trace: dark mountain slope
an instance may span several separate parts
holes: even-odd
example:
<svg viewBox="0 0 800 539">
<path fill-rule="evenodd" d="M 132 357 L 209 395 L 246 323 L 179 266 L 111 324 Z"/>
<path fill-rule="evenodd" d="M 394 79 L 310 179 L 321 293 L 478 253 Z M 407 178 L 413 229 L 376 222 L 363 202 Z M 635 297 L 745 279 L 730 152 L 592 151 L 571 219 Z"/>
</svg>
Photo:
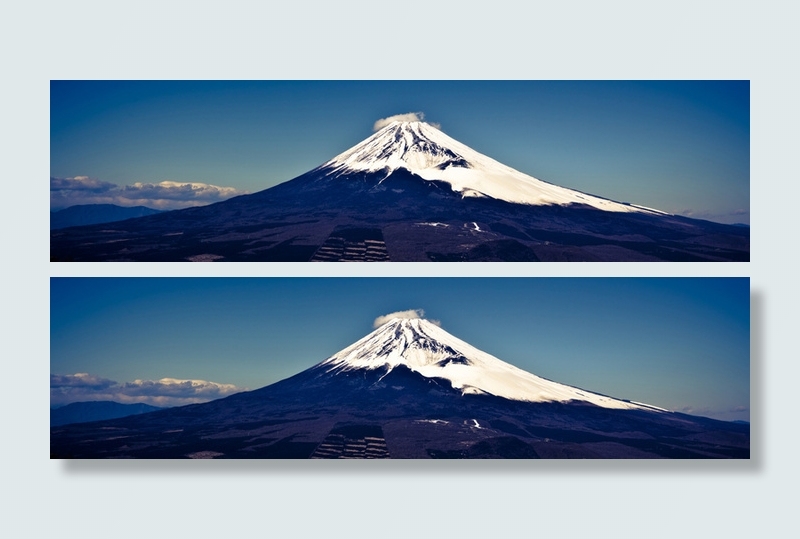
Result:
<svg viewBox="0 0 800 539">
<path fill-rule="evenodd" d="M 540 261 L 660 261 L 741 261 L 749 259 L 749 229 L 673 216 L 638 213 L 612 213 L 581 205 L 531 206 L 484 198 L 463 198 L 443 183 L 427 181 L 401 169 L 388 176 L 376 173 L 359 173 L 337 184 L 317 170 L 267 190 L 203 207 L 180 210 L 124 222 L 56 231 L 51 234 L 51 260 L 100 261 L 179 261 L 183 260 L 258 261 L 309 261 L 330 238 L 340 237 L 357 245 L 359 239 L 348 240 L 348 231 L 369 231 L 384 244 L 390 261 L 467 261 L 478 260 Z"/>
</svg>

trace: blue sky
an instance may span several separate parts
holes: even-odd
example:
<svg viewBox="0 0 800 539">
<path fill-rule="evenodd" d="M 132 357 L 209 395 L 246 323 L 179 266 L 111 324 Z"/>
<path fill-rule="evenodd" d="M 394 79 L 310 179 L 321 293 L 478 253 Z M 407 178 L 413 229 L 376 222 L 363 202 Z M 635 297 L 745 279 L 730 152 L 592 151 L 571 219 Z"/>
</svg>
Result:
<svg viewBox="0 0 800 539">
<path fill-rule="evenodd" d="M 375 120 L 402 113 L 421 112 L 450 136 L 501 162 L 543 180 L 604 197 L 719 222 L 749 222 L 750 81 L 51 81 L 51 208 L 77 203 L 112 202 L 167 208 L 212 202 L 235 194 L 258 191 L 296 177 L 370 136 Z M 188 198 L 173 183 L 195 183 L 194 197 Z"/>
<path fill-rule="evenodd" d="M 174 405 L 217 398 L 243 388 L 255 389 L 290 376 L 319 362 L 371 332 L 375 317 L 400 310 L 421 309 L 450 333 L 503 360 L 548 379 L 617 397 L 710 417 L 749 420 L 750 384 L 749 279 L 743 278 L 51 278 L 51 404 L 106 398 Z M 193 387 L 158 380 L 199 380 Z"/>
</svg>

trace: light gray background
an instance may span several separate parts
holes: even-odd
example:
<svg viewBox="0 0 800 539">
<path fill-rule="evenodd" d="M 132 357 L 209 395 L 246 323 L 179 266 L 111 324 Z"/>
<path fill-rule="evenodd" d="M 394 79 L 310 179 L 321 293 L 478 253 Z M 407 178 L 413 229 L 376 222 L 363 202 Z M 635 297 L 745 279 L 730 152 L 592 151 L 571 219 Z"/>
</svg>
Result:
<svg viewBox="0 0 800 539">
<path fill-rule="evenodd" d="M 797 8 L 787 2 L 683 2 L 563 2 L 557 7 L 530 8 L 519 2 L 493 1 L 472 9 L 441 1 L 438 8 L 416 0 L 380 5 L 373 2 L 299 2 L 272 7 L 230 1 L 220 5 L 142 1 L 128 6 L 98 2 L 11 4 L 3 18 L 3 157 L 10 170 L 4 182 L 4 300 L 3 482 L 5 526 L 13 536 L 116 537 L 322 534 L 338 536 L 476 536 L 576 534 L 659 537 L 713 535 L 742 536 L 793 528 L 797 478 L 795 383 L 798 374 L 795 313 L 797 172 Z M 67 462 L 48 459 L 49 276 L 227 275 L 335 275 L 499 275 L 752 276 L 752 460 L 744 462 L 178 462 Z M 571 79 L 718 78 L 751 79 L 751 173 L 752 261 L 748 264 L 505 264 L 324 266 L 316 265 L 48 264 L 47 172 L 49 157 L 49 80 L 56 78 L 443 78 Z"/>
</svg>

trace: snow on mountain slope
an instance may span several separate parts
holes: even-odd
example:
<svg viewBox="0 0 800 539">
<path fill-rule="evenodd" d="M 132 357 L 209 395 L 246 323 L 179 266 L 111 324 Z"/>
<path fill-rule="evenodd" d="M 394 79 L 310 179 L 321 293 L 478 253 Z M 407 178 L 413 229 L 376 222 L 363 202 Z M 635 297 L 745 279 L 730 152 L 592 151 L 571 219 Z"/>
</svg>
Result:
<svg viewBox="0 0 800 539">
<path fill-rule="evenodd" d="M 500 163 L 462 144 L 425 122 L 399 122 L 395 121 L 383 128 L 370 137 L 319 167 L 331 169 L 335 172 L 360 171 L 376 172 L 385 171 L 391 172 L 401 167 L 427 180 L 437 180 L 449 183 L 454 191 L 465 197 L 488 197 L 509 202 L 533 205 L 568 204 L 585 204 L 602 210 L 618 212 L 663 213 L 657 210 L 620 203 L 554 185 L 537 179 Z"/>
<path fill-rule="evenodd" d="M 449 380 L 454 388 L 461 390 L 463 394 L 488 394 L 515 400 L 534 402 L 550 402 L 583 401 L 607 408 L 657 410 L 661 409 L 644 404 L 632 403 L 593 393 L 547 380 L 522 370 L 476 348 L 453 336 L 434 324 L 424 319 L 406 319 L 394 318 L 360 340 L 320 363 L 319 366 L 333 374 L 360 369 L 394 368 L 402 365 L 428 378 L 443 378 Z"/>
</svg>

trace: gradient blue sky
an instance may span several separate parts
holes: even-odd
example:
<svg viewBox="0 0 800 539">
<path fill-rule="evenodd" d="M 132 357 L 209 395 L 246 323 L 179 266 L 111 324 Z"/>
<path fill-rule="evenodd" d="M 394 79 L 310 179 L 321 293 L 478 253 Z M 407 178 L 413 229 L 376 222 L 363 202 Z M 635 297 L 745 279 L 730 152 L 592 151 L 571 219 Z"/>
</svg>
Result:
<svg viewBox="0 0 800 539">
<path fill-rule="evenodd" d="M 370 136 L 375 120 L 400 113 L 421 112 L 450 136 L 501 162 L 543 180 L 604 197 L 719 222 L 749 222 L 750 140 L 750 81 L 146 81 L 51 81 L 51 177 L 61 180 L 86 176 L 102 187 L 158 183 L 163 181 L 194 182 L 255 192 L 296 177 Z"/>
<path fill-rule="evenodd" d="M 120 383 L 167 378 L 204 380 L 255 389 L 287 377 L 319 362 L 369 333 L 376 316 L 407 309 L 425 309 L 427 318 L 439 320 L 445 330 L 494 356 L 548 379 L 621 398 L 711 417 L 750 420 L 749 278 L 51 278 L 51 376 L 81 373 Z"/>
</svg>

